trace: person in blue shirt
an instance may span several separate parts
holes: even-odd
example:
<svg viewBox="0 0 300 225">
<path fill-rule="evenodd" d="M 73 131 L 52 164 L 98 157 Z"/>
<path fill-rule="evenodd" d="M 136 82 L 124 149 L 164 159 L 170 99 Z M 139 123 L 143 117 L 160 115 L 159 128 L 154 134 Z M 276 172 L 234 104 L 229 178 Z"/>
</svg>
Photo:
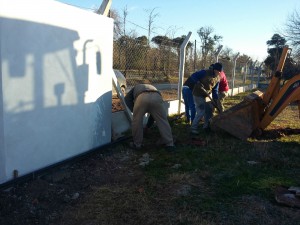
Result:
<svg viewBox="0 0 300 225">
<path fill-rule="evenodd" d="M 184 102 L 185 107 L 185 111 L 186 123 L 191 124 L 195 118 L 196 110 L 193 97 L 192 90 L 186 83 L 184 83 L 182 89 L 182 95 Z"/>
<path fill-rule="evenodd" d="M 212 95 L 213 100 L 216 102 L 218 98 L 218 89 L 220 78 L 221 72 L 223 69 L 222 63 L 215 63 L 211 69 L 206 69 L 198 71 L 194 73 L 186 80 L 185 85 L 189 87 L 192 91 L 196 112 L 195 118 L 193 120 L 191 127 L 191 134 L 198 134 L 198 128 L 200 120 L 204 115 L 204 123 L 203 127 L 206 131 L 210 129 L 209 125 L 209 121 L 213 115 L 213 107 L 208 96 Z"/>
</svg>

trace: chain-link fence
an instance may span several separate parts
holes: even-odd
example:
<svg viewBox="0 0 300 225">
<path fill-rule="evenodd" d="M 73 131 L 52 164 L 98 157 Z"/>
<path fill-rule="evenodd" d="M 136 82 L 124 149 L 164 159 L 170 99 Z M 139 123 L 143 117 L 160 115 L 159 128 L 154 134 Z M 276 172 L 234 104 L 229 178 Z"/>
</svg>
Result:
<svg viewBox="0 0 300 225">
<path fill-rule="evenodd" d="M 227 78 L 230 88 L 233 88 L 247 85 L 254 84 L 258 86 L 260 82 L 265 81 L 266 81 L 266 78 L 264 74 L 263 75 L 263 70 L 262 65 L 258 66 L 256 66 L 253 62 L 248 60 L 244 60 L 240 58 L 237 58 L 236 61 L 223 59 L 222 58 L 218 61 L 223 64 L 224 71 L 226 74 Z"/>
<path fill-rule="evenodd" d="M 127 87 L 130 88 L 139 83 L 150 83 L 157 86 L 160 90 L 165 89 L 172 90 L 171 96 L 163 95 L 169 100 L 173 100 L 177 98 L 177 91 L 179 78 L 178 74 L 179 70 L 180 50 L 180 43 L 162 39 L 161 41 L 155 41 L 158 43 L 148 43 L 146 39 L 123 36 L 120 38 L 114 41 L 113 68 L 119 70 L 125 75 L 127 82 Z M 253 84 L 258 84 L 259 79 L 259 75 L 262 75 L 262 68 L 254 64 L 249 58 L 246 60 L 242 57 L 237 57 L 235 61 L 233 57 L 219 57 L 218 61 L 222 63 L 229 83 L 230 88 Z M 186 52 L 184 76 L 186 78 L 194 72 L 198 70 L 208 68 L 211 64 L 216 62 L 216 58 L 213 54 L 205 56 L 205 61 L 200 53 L 196 54 L 202 49 L 195 49 L 196 41 L 195 44 L 188 45 Z"/>
<path fill-rule="evenodd" d="M 149 45 L 137 39 L 125 37 L 127 38 L 121 38 L 114 42 L 114 56 L 113 54 L 114 69 L 120 70 L 126 78 L 128 89 L 139 83 L 150 83 L 157 86 L 160 89 L 172 89 L 176 92 L 179 76 L 178 78 L 179 62 L 179 49 L 176 45 L 176 43 L 170 43 L 166 46 L 163 42 L 160 46 Z M 186 74 L 191 73 L 188 60 L 186 63 Z M 177 98 L 173 93 L 173 97 L 169 96 L 168 99 Z"/>
</svg>

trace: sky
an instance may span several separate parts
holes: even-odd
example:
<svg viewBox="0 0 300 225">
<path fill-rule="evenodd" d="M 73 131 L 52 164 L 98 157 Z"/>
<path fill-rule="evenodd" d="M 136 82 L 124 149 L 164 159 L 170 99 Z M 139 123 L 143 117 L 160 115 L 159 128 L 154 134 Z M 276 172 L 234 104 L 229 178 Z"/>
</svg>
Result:
<svg viewBox="0 0 300 225">
<path fill-rule="evenodd" d="M 153 36 L 160 35 L 164 35 L 168 33 L 176 37 L 187 35 L 192 32 L 190 40 L 193 44 L 195 40 L 200 44 L 200 39 L 196 31 L 203 27 L 212 27 L 215 34 L 223 37 L 221 44 L 225 47 L 232 49 L 234 54 L 240 53 L 240 55 L 245 54 L 255 60 L 262 61 L 267 57 L 267 47 L 266 42 L 271 39 L 275 33 L 282 32 L 285 24 L 289 16 L 296 10 L 300 12 L 300 0 L 239 0 L 203 0 L 112 0 L 111 8 L 115 10 L 122 16 L 125 8 L 128 10 L 126 31 L 135 30 L 139 36 L 147 35 L 147 30 L 150 12 L 154 9 L 153 14 L 158 14 L 154 19 L 153 25 L 155 34 Z M 98 9 L 103 0 L 56 0 L 58 1 L 82 8 L 87 10 Z"/>
</svg>

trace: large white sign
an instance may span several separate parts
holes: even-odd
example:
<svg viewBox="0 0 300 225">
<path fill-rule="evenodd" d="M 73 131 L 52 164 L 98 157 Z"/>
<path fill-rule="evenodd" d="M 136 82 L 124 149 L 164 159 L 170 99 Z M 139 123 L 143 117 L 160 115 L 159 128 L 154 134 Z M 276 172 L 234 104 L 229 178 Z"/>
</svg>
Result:
<svg viewBox="0 0 300 225">
<path fill-rule="evenodd" d="M 54 1 L 46 0 L 0 0 L 0 57 L 1 63 L 0 76 L 0 184 L 13 179 L 14 174 L 21 176 L 61 161 L 107 143 L 111 142 L 111 102 L 113 31 L 113 20 L 103 16 Z"/>
</svg>

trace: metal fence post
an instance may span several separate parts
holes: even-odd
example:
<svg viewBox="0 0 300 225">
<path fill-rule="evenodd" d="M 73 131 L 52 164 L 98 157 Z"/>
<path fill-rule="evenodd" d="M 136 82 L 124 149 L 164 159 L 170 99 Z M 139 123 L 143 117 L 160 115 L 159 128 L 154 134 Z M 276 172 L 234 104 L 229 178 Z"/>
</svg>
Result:
<svg viewBox="0 0 300 225">
<path fill-rule="evenodd" d="M 243 85 L 245 85 L 246 81 L 246 77 L 248 72 L 248 68 L 247 65 L 251 58 L 252 57 L 248 57 L 248 58 L 245 64 L 245 70 L 243 78 Z"/>
<path fill-rule="evenodd" d="M 178 91 L 178 95 L 177 93 L 178 99 L 178 113 L 179 115 L 181 111 L 181 107 L 182 91 L 183 81 L 184 73 L 185 57 L 186 51 L 186 47 L 189 40 L 191 36 L 192 32 L 189 32 L 182 44 L 181 43 L 180 50 L 180 57 L 179 70 L 179 74 Z"/>
<path fill-rule="evenodd" d="M 101 5 L 97 11 L 97 13 L 102 14 L 100 15 L 108 16 L 109 11 L 112 3 L 112 0 L 103 0 L 102 4 Z"/>
<path fill-rule="evenodd" d="M 220 45 L 214 55 L 215 57 L 215 61 L 218 62 L 218 58 L 221 51 L 223 47 L 223 45 Z"/>
<path fill-rule="evenodd" d="M 233 64 L 234 62 L 233 70 L 232 81 L 231 96 L 233 95 L 233 91 L 234 87 L 235 77 L 236 63 L 238 57 L 240 53 L 238 52 L 234 58 L 233 61 L 234 59 Z"/>
<path fill-rule="evenodd" d="M 252 66 L 251 71 L 251 88 L 253 88 L 254 76 L 255 66 L 257 62 L 257 59 L 253 64 L 252 62 L 251 68 Z"/>
<path fill-rule="evenodd" d="M 259 87 L 260 77 L 262 74 L 262 67 L 263 63 L 262 61 L 259 67 L 258 76 L 257 83 L 257 87 Z"/>
</svg>

